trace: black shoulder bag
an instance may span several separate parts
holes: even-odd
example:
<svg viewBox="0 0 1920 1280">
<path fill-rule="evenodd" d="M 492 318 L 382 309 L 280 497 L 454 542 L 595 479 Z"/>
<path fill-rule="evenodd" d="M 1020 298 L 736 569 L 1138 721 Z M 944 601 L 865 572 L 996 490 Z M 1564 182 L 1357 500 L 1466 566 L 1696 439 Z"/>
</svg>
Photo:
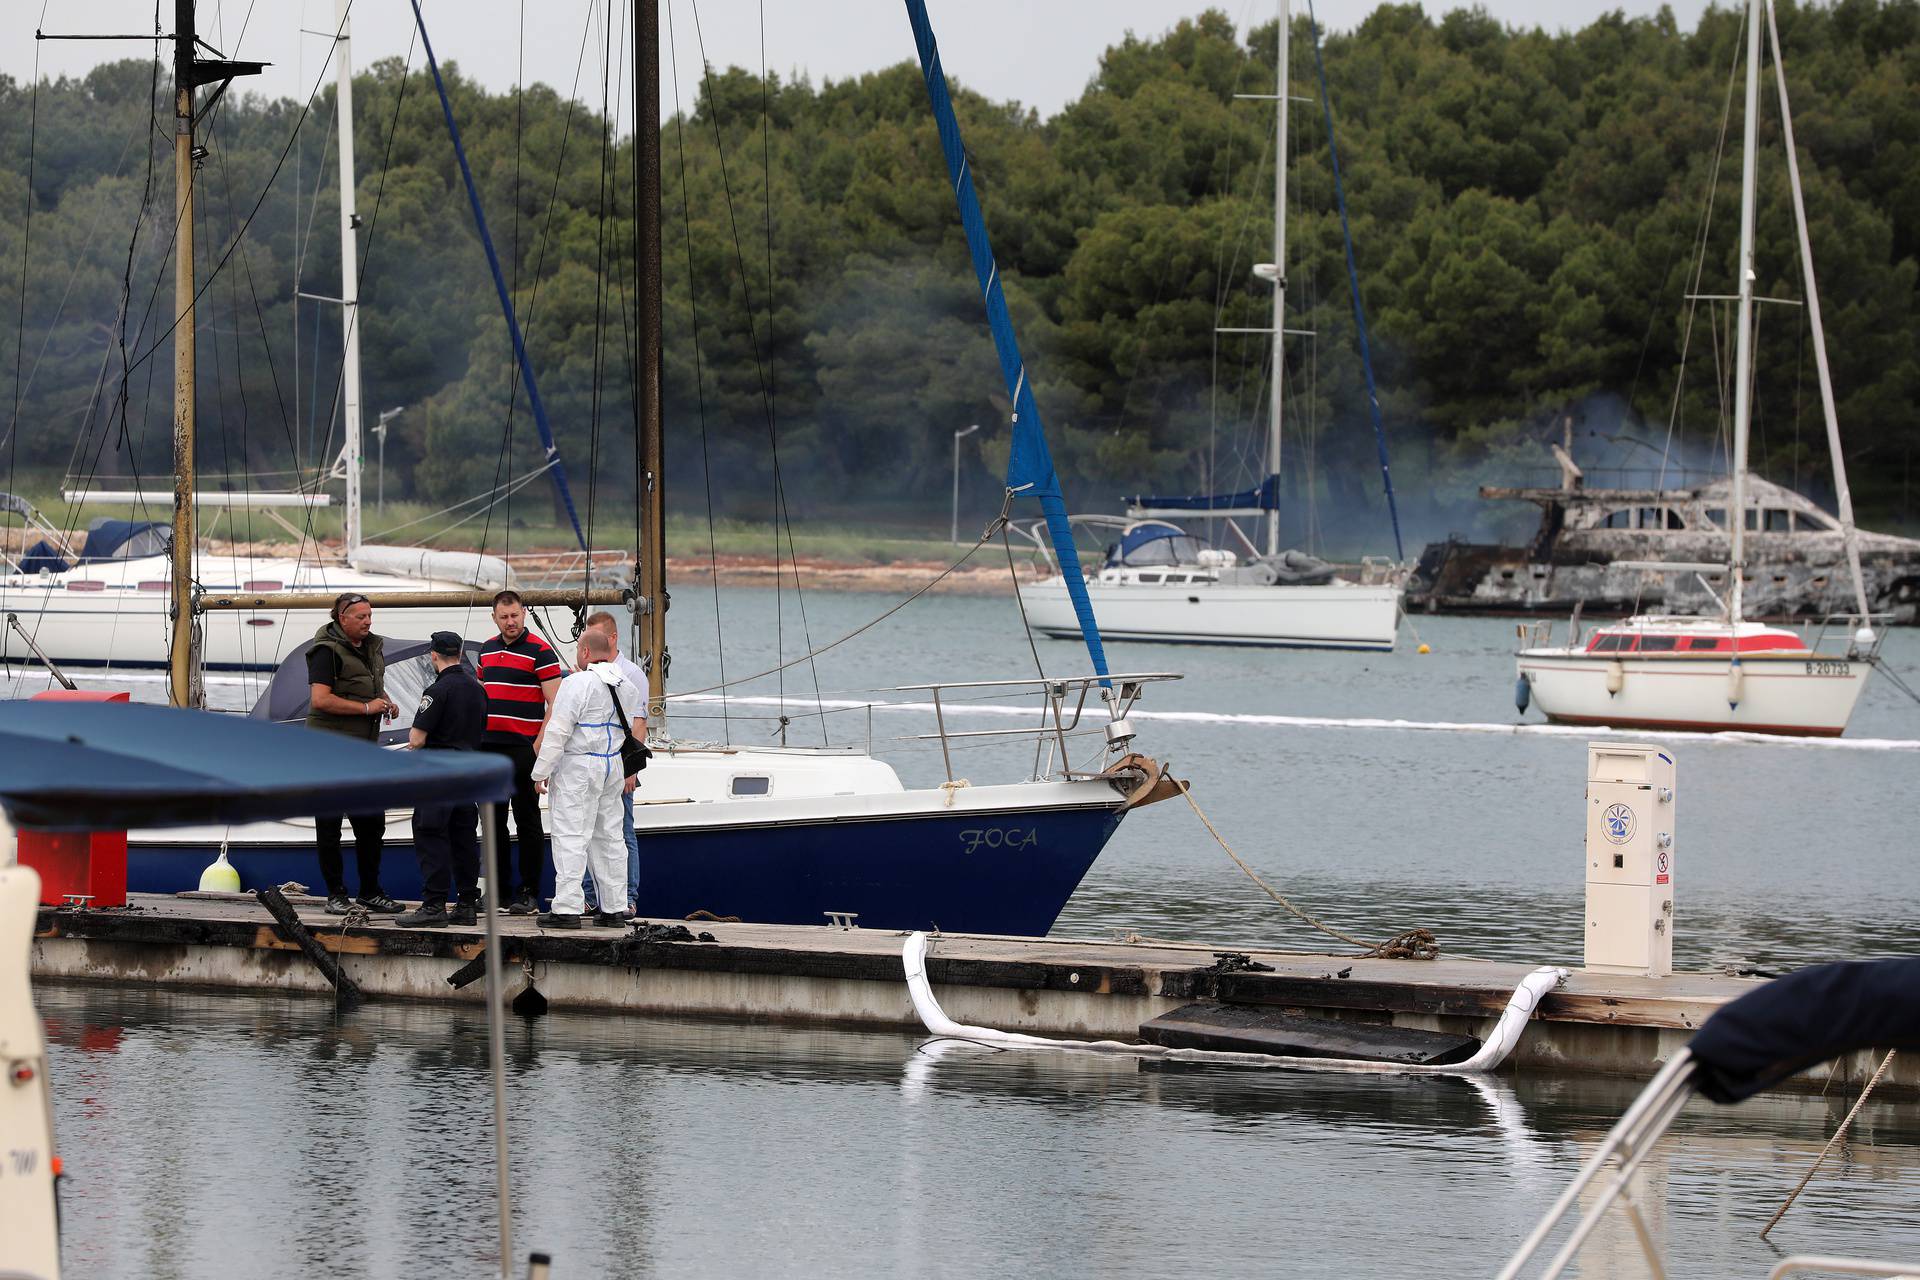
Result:
<svg viewBox="0 0 1920 1280">
<path fill-rule="evenodd" d="M 633 777 L 645 768 L 653 753 L 647 745 L 632 735 L 630 719 L 625 712 L 618 695 L 616 685 L 607 685 L 623 730 L 623 739 L 620 752 L 624 777 Z"/>
</svg>

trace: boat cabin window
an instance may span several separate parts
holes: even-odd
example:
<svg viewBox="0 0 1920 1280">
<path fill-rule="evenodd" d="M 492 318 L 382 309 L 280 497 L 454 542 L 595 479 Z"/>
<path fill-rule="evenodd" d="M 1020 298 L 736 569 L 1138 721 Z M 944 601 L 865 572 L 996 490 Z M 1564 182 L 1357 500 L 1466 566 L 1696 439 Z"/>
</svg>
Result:
<svg viewBox="0 0 1920 1280">
<path fill-rule="evenodd" d="M 1160 583 L 1163 579 L 1163 575 L 1159 573 L 1153 573 L 1143 572 L 1138 575 L 1138 581 L 1142 583 Z"/>
<path fill-rule="evenodd" d="M 1725 508 L 1708 508 L 1703 510 L 1703 516 L 1708 525 L 1715 529 L 1725 531 L 1729 526 L 1727 520 L 1727 512 Z"/>
<path fill-rule="evenodd" d="M 1642 652 L 1670 652 L 1676 650 L 1678 637 L 1654 635 L 1639 636 L 1638 650 Z"/>
<path fill-rule="evenodd" d="M 1638 508 L 1638 528 L 1645 531 L 1670 530 L 1683 530 L 1684 525 L 1678 514 L 1667 508 L 1661 507 Z"/>
<path fill-rule="evenodd" d="M 1601 634 L 1594 639 L 1589 648 L 1590 652 L 1615 652 L 1630 649 L 1632 637 L 1627 634 Z"/>
<path fill-rule="evenodd" d="M 734 796 L 765 796 L 770 794 L 771 786 L 771 778 L 767 775 L 736 775 L 731 780 L 730 793 Z"/>
<path fill-rule="evenodd" d="M 1785 509 L 1771 508 L 1764 511 L 1765 527 L 1766 532 L 1791 532 L 1791 513 Z"/>
<path fill-rule="evenodd" d="M 1688 637 L 1683 640 L 1681 647 L 1683 651 L 1695 653 L 1725 651 L 1731 646 L 1727 637 Z"/>
</svg>

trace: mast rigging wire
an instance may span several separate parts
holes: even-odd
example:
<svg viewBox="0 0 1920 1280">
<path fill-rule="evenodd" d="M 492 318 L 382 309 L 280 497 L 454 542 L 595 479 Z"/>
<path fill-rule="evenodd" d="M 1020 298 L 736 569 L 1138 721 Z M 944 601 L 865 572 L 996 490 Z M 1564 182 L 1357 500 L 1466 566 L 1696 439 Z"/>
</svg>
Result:
<svg viewBox="0 0 1920 1280">
<path fill-rule="evenodd" d="M 731 743 L 731 723 L 729 712 L 724 647 L 707 412 L 704 390 L 704 379 L 691 222 L 690 194 L 687 176 L 684 114 L 681 106 L 677 70 L 677 43 L 674 36 L 673 3 L 669 0 L 666 6 L 670 74 L 674 95 L 674 124 L 682 203 L 682 225 L 688 275 L 688 291 L 696 399 L 699 420 L 702 473 L 705 496 L 705 512 L 709 542 L 709 563 L 714 603 L 715 651 L 719 666 L 724 741 Z M 636 469 L 640 465 L 636 450 Z"/>
</svg>

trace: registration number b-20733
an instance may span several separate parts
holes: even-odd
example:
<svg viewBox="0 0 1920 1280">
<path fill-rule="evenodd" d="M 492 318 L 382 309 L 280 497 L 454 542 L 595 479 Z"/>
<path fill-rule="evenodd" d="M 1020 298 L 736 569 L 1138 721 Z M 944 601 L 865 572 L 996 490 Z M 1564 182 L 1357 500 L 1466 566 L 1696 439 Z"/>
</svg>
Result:
<svg viewBox="0 0 1920 1280">
<path fill-rule="evenodd" d="M 1805 674 L 1811 676 L 1846 676 L 1850 674 L 1850 665 L 1847 661 L 1827 660 L 1813 660 L 1805 662 Z"/>
</svg>

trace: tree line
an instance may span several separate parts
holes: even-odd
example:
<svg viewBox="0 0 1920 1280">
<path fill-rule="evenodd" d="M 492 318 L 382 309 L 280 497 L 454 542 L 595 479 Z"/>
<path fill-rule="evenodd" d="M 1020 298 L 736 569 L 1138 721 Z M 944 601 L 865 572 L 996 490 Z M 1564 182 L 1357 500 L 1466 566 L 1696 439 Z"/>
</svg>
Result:
<svg viewBox="0 0 1920 1280">
<path fill-rule="evenodd" d="M 1636 441 L 1677 469 L 1723 459 L 1730 401 L 1733 292 L 1743 10 L 1708 9 L 1695 28 L 1615 14 L 1564 35 L 1509 28 L 1483 13 L 1387 4 L 1321 48 L 1386 434 L 1407 519 L 1429 534 L 1472 520 L 1475 487 L 1549 464 L 1544 440 Z M 683 76 L 662 135 L 666 416 L 675 510 L 766 513 L 911 515 L 948 492 L 953 432 L 980 422 L 963 453 L 964 480 L 985 505 L 1007 453 L 1003 392 L 916 65 L 820 84 L 733 68 Z M 1270 362 L 1263 327 L 1271 294 L 1250 268 L 1273 257 L 1274 122 L 1274 88 L 1277 24 L 1242 31 L 1215 11 L 1109 48 L 1083 94 L 1052 118 L 970 92 L 956 67 L 956 104 L 1008 297 L 1071 504 L 1111 511 L 1126 493 L 1244 489 L 1259 476 Z M 172 182 L 167 68 L 131 59 L 35 87 L 0 78 L 0 353 L 18 367 L 5 413 L 9 475 L 155 477 L 170 471 Z M 542 457 L 430 78 L 392 58 L 355 77 L 365 419 L 396 406 L 386 445 L 386 493 L 446 505 L 528 476 Z M 1842 428 L 1863 520 L 1904 521 L 1919 388 L 1920 3 L 1910 0 L 1781 5 L 1779 19 Z M 201 468 L 232 489 L 327 464 L 337 448 L 341 334 L 331 89 L 309 104 L 250 96 L 237 84 L 204 127 L 198 217 Z M 447 67 L 449 90 L 564 459 L 605 537 L 633 527 L 634 150 L 599 83 L 490 93 Z M 1302 99 L 1289 112 L 1288 322 L 1284 437 L 1289 533 L 1379 543 L 1385 519 L 1323 112 Z M 1754 459 L 1760 472 L 1820 495 L 1828 479 L 1804 306 L 1760 308 Z M 1757 293 L 1792 304 L 1803 294 L 1771 70 L 1763 93 Z M 1291 32 L 1293 94 L 1318 99 L 1313 32 L 1302 17 Z M 520 518 L 548 524 L 544 481 L 520 491 Z"/>
</svg>

